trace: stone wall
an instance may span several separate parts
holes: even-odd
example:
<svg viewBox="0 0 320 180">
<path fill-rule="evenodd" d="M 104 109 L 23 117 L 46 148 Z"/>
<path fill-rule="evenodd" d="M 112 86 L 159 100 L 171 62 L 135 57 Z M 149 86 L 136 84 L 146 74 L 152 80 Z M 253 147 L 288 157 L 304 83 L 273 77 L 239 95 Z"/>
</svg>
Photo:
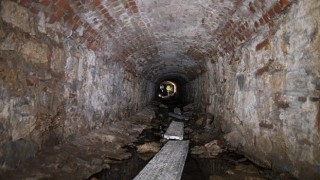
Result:
<svg viewBox="0 0 320 180">
<path fill-rule="evenodd" d="M 320 20 L 319 8 L 320 4 L 318 0 L 305 0 L 294 3 L 284 13 L 260 28 L 250 40 L 236 48 L 234 53 L 226 53 L 222 56 L 207 63 L 208 72 L 199 78 L 201 82 L 192 82 L 201 85 L 206 84 L 210 91 L 204 92 L 206 97 L 204 103 L 208 103 L 207 111 L 213 113 L 221 125 L 222 130 L 227 133 L 225 137 L 232 145 L 240 150 L 253 161 L 263 166 L 277 170 L 289 172 L 302 179 L 318 179 L 320 174 L 320 144 L 319 96 L 320 92 L 320 56 L 319 52 L 320 44 L 320 34 L 319 30 Z"/>
<path fill-rule="evenodd" d="M 120 63 L 114 62 L 89 48 L 83 39 L 69 37 L 64 25 L 57 22 L 53 23 L 41 13 L 35 15 L 25 8 L 11 1 L 1 1 L 0 18 L 0 147 L 0 166 L 11 167 L 28 158 L 34 156 L 43 145 L 52 145 L 62 142 L 65 138 L 73 135 L 82 134 L 94 129 L 106 126 L 113 121 L 124 119 L 145 105 L 151 98 L 151 83 L 137 78 L 125 70 Z"/>
</svg>

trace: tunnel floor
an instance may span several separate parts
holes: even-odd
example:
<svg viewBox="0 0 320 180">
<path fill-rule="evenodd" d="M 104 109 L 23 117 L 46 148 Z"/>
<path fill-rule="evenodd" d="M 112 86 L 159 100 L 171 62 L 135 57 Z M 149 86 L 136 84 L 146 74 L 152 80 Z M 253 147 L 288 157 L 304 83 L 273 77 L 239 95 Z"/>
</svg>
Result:
<svg viewBox="0 0 320 180">
<path fill-rule="evenodd" d="M 174 103 L 164 103 L 154 102 L 153 105 L 131 117 L 129 121 L 123 121 L 114 123 L 107 128 L 93 131 L 84 136 L 71 139 L 65 143 L 52 147 L 43 147 L 36 157 L 21 164 L 16 168 L 0 172 L 0 179 L 70 179 L 71 176 L 73 179 L 106 180 L 133 179 L 162 147 L 166 141 L 162 136 L 170 122 L 178 119 L 168 116 L 169 112 L 175 113 L 181 105 Z M 216 124 L 213 116 L 209 114 L 200 113 L 192 104 L 182 107 L 182 114 L 191 118 L 185 122 L 185 132 L 184 139 L 190 140 L 189 152 L 181 178 L 183 180 L 229 179 L 295 179 L 291 175 L 284 173 L 279 173 L 257 166 L 226 143 L 223 138 L 223 134 Z"/>
<path fill-rule="evenodd" d="M 256 179 L 296 179 L 288 173 L 279 173 L 258 166 L 253 163 L 244 156 L 236 152 L 236 150 L 228 146 L 223 139 L 223 134 L 214 124 L 213 116 L 197 112 L 192 112 L 194 111 L 193 107 L 188 107 L 191 108 L 184 113 L 193 118 L 185 122 L 185 135 L 184 139 L 191 141 L 189 152 L 184 168 L 181 179 L 186 180 L 237 179 Z M 157 104 L 156 114 L 156 118 L 153 123 L 152 128 L 144 130 L 139 136 L 138 140 L 128 147 L 129 151 L 133 154 L 132 158 L 123 162 L 123 163 L 112 165 L 110 169 L 106 169 L 94 174 L 88 178 L 89 180 L 132 179 L 136 176 L 156 153 L 157 152 L 151 152 L 153 147 L 150 147 L 150 152 L 141 153 L 137 147 L 152 143 L 160 143 L 162 145 L 167 141 L 162 138 L 163 133 L 169 125 L 171 121 L 182 121 L 168 116 L 168 112 L 174 112 L 177 107 L 181 107 L 182 106 L 172 101 Z M 222 149 L 213 149 L 205 151 L 202 147 L 209 146 L 212 144 Z"/>
</svg>

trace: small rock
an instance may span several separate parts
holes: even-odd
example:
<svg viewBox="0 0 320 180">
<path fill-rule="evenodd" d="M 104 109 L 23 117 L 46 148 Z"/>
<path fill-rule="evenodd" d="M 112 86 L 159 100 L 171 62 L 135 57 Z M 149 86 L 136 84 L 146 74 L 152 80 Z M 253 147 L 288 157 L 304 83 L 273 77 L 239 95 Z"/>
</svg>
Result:
<svg viewBox="0 0 320 180">
<path fill-rule="evenodd" d="M 206 146 L 204 147 L 208 148 L 212 146 L 217 145 L 220 143 L 218 140 L 214 140 L 210 142 L 204 145 Z"/>
<path fill-rule="evenodd" d="M 103 161 L 104 160 L 95 158 L 91 161 L 91 165 L 99 165 L 103 164 Z"/>
<path fill-rule="evenodd" d="M 195 124 L 198 126 L 202 126 L 203 122 L 204 122 L 205 118 L 204 116 L 200 116 L 202 117 L 198 118 L 198 120 L 196 120 Z"/>
<path fill-rule="evenodd" d="M 189 128 L 185 128 L 184 131 L 186 134 L 192 133 L 193 131 L 193 129 L 192 129 L 188 127 Z"/>
<path fill-rule="evenodd" d="M 153 142 L 149 143 L 146 143 L 142 145 L 138 146 L 137 147 L 137 152 L 142 153 L 154 152 L 158 152 L 160 149 L 160 144 L 158 143 Z"/>
<path fill-rule="evenodd" d="M 177 114 L 181 115 L 181 109 L 176 107 L 175 109 L 174 107 L 174 113 Z"/>
<path fill-rule="evenodd" d="M 142 153 L 144 154 L 140 154 L 138 155 L 140 159 L 144 160 L 145 161 L 149 161 L 153 156 L 154 158 L 155 153 Z"/>
<path fill-rule="evenodd" d="M 233 175 L 234 175 L 234 172 L 230 170 L 228 170 L 227 169 L 226 174 Z"/>
<path fill-rule="evenodd" d="M 88 167 L 90 163 L 89 162 L 84 160 L 80 158 L 76 158 L 76 162 L 78 166 L 81 166 Z"/>
<path fill-rule="evenodd" d="M 224 134 L 224 139 L 231 144 L 231 146 L 235 147 L 242 146 L 246 143 L 246 142 L 243 136 L 237 131 L 233 131 L 229 133 L 225 135 Z"/>
<path fill-rule="evenodd" d="M 191 149 L 191 154 L 193 154 L 198 155 L 203 154 L 207 152 L 206 148 L 203 146 L 196 146 Z"/>
<path fill-rule="evenodd" d="M 169 140 L 168 139 L 162 138 L 161 140 L 160 138 L 160 143 L 165 143 Z"/>
<path fill-rule="evenodd" d="M 195 108 L 194 109 L 195 105 L 193 104 L 189 104 L 183 107 L 183 111 L 187 112 L 188 111 L 193 111 Z"/>
<path fill-rule="evenodd" d="M 161 104 L 160 103 L 159 108 L 163 108 L 168 109 L 168 106 L 163 104 Z"/>
<path fill-rule="evenodd" d="M 209 146 L 208 144 L 210 143 L 206 144 L 206 146 L 195 146 L 195 147 L 191 149 L 191 154 L 199 155 L 199 157 L 204 158 L 214 158 L 218 155 L 223 152 L 223 149 L 219 148 L 221 147 L 217 145 L 212 143 Z"/>
</svg>

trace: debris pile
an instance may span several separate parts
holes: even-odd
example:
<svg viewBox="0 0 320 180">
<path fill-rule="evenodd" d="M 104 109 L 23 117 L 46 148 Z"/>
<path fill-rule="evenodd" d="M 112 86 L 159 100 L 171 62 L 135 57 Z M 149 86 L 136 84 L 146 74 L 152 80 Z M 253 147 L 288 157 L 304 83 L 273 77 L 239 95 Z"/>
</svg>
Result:
<svg viewBox="0 0 320 180">
<path fill-rule="evenodd" d="M 214 140 L 208 143 L 203 146 L 196 146 L 191 149 L 191 154 L 197 155 L 201 158 L 215 158 L 221 153 L 226 150 L 226 149 L 219 146 L 218 144 L 220 144 L 220 141 L 216 140 Z"/>
</svg>

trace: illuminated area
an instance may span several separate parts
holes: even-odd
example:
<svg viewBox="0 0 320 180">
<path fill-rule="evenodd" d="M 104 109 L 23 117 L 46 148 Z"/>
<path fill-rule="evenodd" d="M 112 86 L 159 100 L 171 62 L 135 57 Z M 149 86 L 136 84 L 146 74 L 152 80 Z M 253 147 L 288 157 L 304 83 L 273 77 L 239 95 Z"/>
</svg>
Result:
<svg viewBox="0 0 320 180">
<path fill-rule="evenodd" d="M 177 91 L 177 87 L 176 83 L 175 83 L 171 81 L 164 81 L 160 83 L 159 88 L 159 92 L 158 96 L 163 99 L 168 99 L 166 100 L 173 99 L 176 95 Z"/>
</svg>

